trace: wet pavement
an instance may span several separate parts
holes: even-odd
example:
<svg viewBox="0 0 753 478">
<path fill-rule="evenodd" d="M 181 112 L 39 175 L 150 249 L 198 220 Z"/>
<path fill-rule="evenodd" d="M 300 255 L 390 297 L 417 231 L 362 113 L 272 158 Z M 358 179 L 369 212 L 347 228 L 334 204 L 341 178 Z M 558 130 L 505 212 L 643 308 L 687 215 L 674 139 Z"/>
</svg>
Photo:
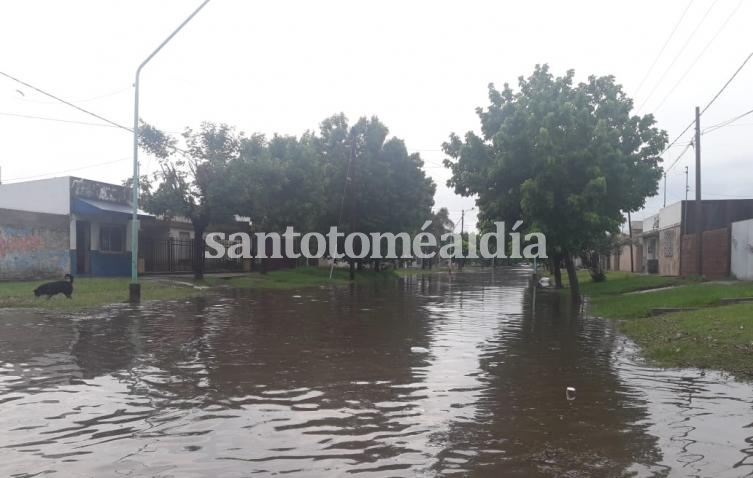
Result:
<svg viewBox="0 0 753 478">
<path fill-rule="evenodd" d="M 0 476 L 120 477 L 127 476 L 184 477 L 240 477 L 255 474 L 290 474 L 296 476 L 433 476 L 439 474 L 527 477 L 548 476 L 712 476 L 716 478 L 753 476 L 753 387 L 716 373 L 652 368 L 641 363 L 632 345 L 616 332 L 614 324 L 573 311 L 557 293 L 537 292 L 534 314 L 526 269 L 499 269 L 495 271 L 423 276 L 365 286 L 325 287 L 296 290 L 229 292 L 225 295 L 104 310 L 95 314 L 67 316 L 25 311 L 0 311 Z M 566 399 L 567 386 L 575 387 L 575 400 Z"/>
</svg>

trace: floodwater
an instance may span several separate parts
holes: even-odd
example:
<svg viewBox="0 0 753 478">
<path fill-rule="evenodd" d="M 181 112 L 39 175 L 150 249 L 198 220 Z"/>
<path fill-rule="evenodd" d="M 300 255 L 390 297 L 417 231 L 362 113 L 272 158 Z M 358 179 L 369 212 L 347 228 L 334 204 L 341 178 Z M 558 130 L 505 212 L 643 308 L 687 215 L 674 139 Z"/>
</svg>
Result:
<svg viewBox="0 0 753 478">
<path fill-rule="evenodd" d="M 307 476 L 434 476 L 439 474 L 514 477 L 712 476 L 716 478 L 753 476 L 753 387 L 717 374 L 686 370 L 660 370 L 643 365 L 612 323 L 575 314 L 556 294 L 537 292 L 534 315 L 526 269 L 427 276 L 366 286 L 230 293 L 216 297 L 111 309 L 91 316 L 59 316 L 34 312 L 2 311 L 0 320 L 0 476 L 121 477 L 238 477 L 256 474 Z M 565 398 L 568 385 L 576 389 L 574 401 Z"/>
</svg>

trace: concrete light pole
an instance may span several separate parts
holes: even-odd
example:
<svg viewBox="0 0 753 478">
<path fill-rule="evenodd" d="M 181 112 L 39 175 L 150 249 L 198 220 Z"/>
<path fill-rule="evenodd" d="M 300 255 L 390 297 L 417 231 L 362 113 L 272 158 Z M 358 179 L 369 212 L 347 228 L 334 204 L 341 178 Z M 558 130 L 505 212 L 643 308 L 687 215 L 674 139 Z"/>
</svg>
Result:
<svg viewBox="0 0 753 478">
<path fill-rule="evenodd" d="M 144 66 L 178 33 L 210 0 L 205 0 L 141 63 L 136 71 L 135 80 L 134 116 L 133 133 L 133 163 L 132 194 L 131 255 L 131 282 L 129 285 L 129 300 L 132 302 L 140 302 L 140 285 L 138 279 L 138 234 L 139 230 L 138 211 L 139 184 L 138 142 L 139 120 L 139 96 L 140 74 Z"/>
<path fill-rule="evenodd" d="M 475 207 L 471 207 L 471 208 L 461 210 L 461 256 L 462 254 L 462 238 L 464 231 L 464 215 L 466 211 L 471 211 L 475 209 Z M 463 256 L 461 259 L 461 269 L 464 268 L 465 259 Z M 470 238 L 469 236 L 469 240 L 470 242 Z M 470 243 L 469 246 L 470 248 Z"/>
</svg>

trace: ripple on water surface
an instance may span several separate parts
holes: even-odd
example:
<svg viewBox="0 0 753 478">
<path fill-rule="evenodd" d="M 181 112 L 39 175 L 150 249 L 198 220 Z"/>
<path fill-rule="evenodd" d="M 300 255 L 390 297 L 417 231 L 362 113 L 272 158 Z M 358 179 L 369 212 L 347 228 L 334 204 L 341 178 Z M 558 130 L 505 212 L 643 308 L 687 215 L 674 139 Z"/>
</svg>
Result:
<svg viewBox="0 0 753 478">
<path fill-rule="evenodd" d="M 535 314 L 525 270 L 501 270 L 408 278 L 392 284 L 286 291 L 228 292 L 226 296 L 117 308 L 88 316 L 59 316 L 18 311 L 0 313 L 0 466 L 2 476 L 248 476 L 253 473 L 316 476 L 350 473 L 378 476 L 429 476 L 452 473 L 497 476 L 743 476 L 753 473 L 752 387 L 720 375 L 690 370 L 658 370 L 637 361 L 634 347 L 617 333 L 609 322 L 582 317 L 554 294 L 537 293 Z M 565 387 L 577 389 L 576 400 L 566 400 Z"/>
</svg>

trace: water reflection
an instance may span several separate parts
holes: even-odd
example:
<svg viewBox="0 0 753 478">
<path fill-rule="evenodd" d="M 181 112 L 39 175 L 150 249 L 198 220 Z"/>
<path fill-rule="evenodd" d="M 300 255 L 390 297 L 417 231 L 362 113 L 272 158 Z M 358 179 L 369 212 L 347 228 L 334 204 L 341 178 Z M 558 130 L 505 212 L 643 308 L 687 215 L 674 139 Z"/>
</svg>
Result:
<svg viewBox="0 0 753 478">
<path fill-rule="evenodd" d="M 306 476 L 354 473 L 388 476 L 455 474 L 515 476 L 745 476 L 753 471 L 750 386 L 696 371 L 663 371 L 643 366 L 610 323 L 585 317 L 554 294 L 538 294 L 534 313 L 525 270 L 487 272 L 426 276 L 362 287 L 319 288 L 294 291 L 231 292 L 225 296 L 115 309 L 94 316 L 60 317 L 13 311 L 0 314 L 0 445 L 0 468 L 4 475 L 30 476 L 55 472 L 60 476 L 247 476 L 253 473 L 290 473 Z M 577 400 L 565 400 L 565 387 L 576 387 Z"/>
</svg>

